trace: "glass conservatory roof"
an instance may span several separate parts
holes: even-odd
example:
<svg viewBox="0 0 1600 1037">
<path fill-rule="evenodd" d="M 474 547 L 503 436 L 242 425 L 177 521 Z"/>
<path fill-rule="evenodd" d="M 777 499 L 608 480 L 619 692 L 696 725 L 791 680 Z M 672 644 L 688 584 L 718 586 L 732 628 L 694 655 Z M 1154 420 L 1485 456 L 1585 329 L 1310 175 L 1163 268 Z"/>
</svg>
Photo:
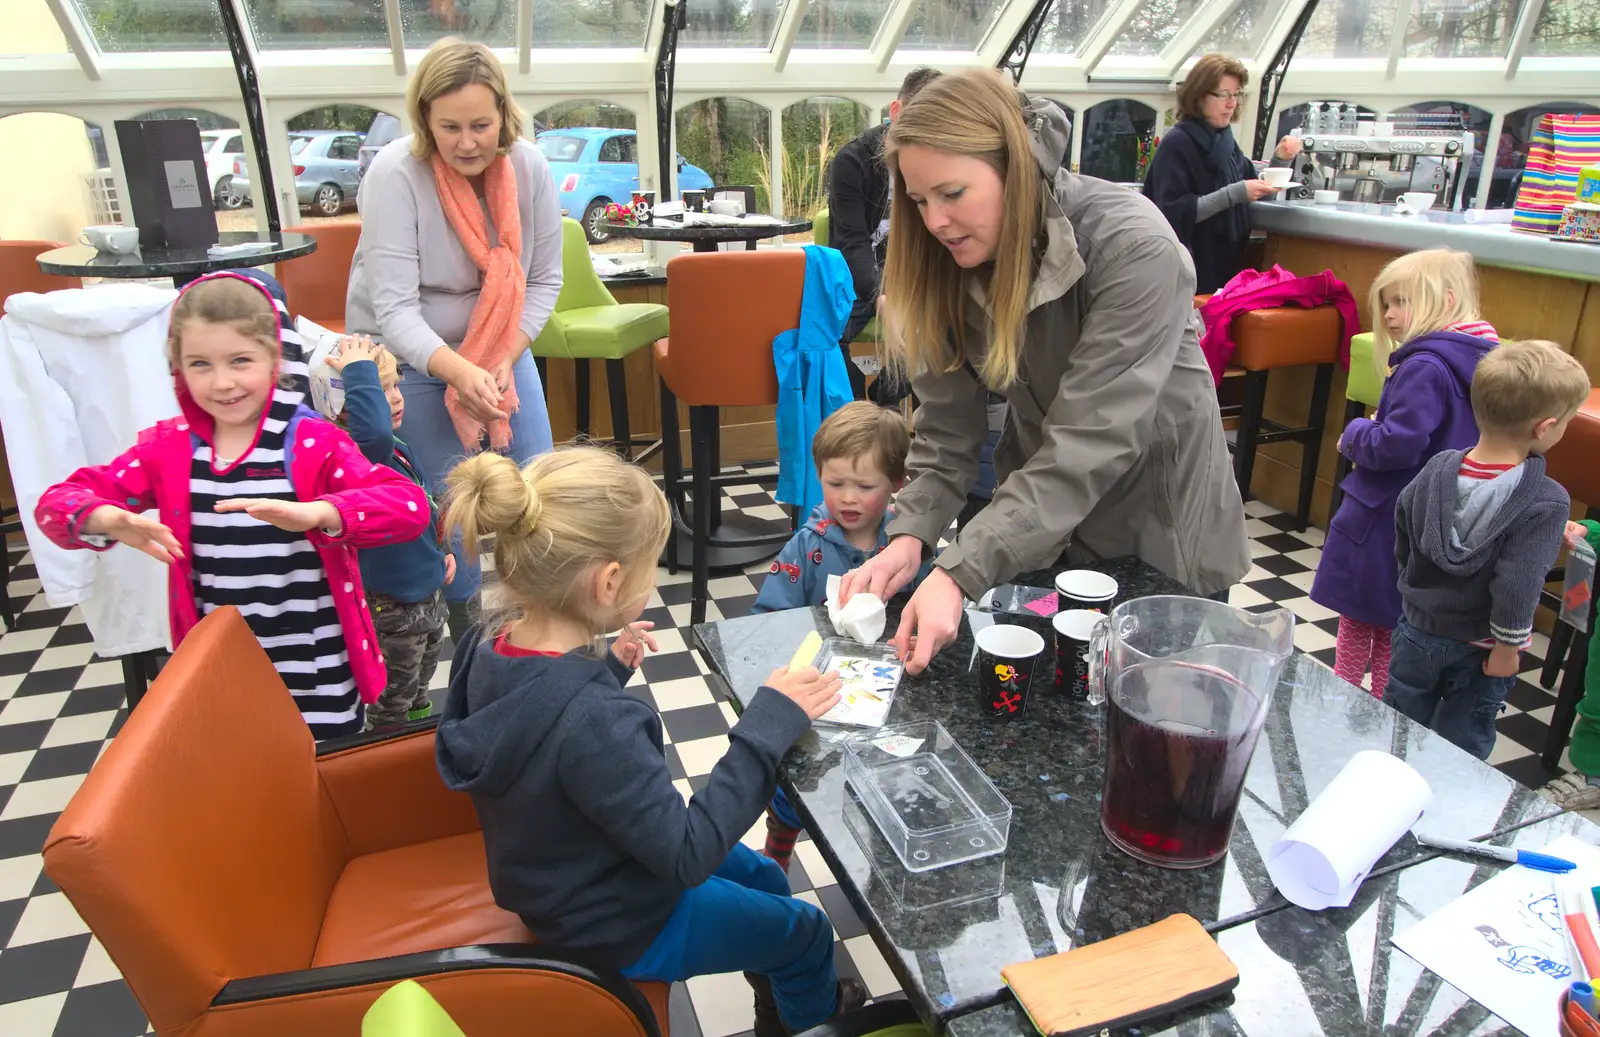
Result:
<svg viewBox="0 0 1600 1037">
<path fill-rule="evenodd" d="M 923 62 L 949 68 L 1002 63 L 1016 40 L 1033 38 L 1024 85 L 1058 94 L 1114 90 L 1164 92 L 1195 56 L 1216 50 L 1238 57 L 1257 79 L 1271 66 L 1307 3 L 1316 4 L 1288 68 L 1284 89 L 1302 97 L 1350 93 L 1406 95 L 1406 104 L 1432 96 L 1588 101 L 1600 92 L 1600 0 L 670 0 L 683 6 L 677 39 L 678 81 L 699 95 L 773 90 L 803 96 L 890 91 L 907 69 Z M 247 49 L 263 57 L 263 91 L 316 92 L 318 77 L 327 77 L 330 94 L 400 95 L 418 53 L 446 34 L 481 40 L 496 48 L 519 76 L 519 90 L 560 98 L 651 91 L 658 50 L 672 16 L 668 0 L 3 0 L 0 4 L 0 77 L 40 68 L 64 76 L 76 67 L 86 91 L 169 105 L 182 101 L 173 68 L 232 69 L 219 3 L 238 11 Z M 69 78 L 51 82 L 53 94 L 71 93 Z M 0 90 L 0 107 L 16 96 L 18 91 Z M 286 78 L 270 71 L 306 69 Z M 163 54 L 182 56 L 164 67 Z"/>
</svg>

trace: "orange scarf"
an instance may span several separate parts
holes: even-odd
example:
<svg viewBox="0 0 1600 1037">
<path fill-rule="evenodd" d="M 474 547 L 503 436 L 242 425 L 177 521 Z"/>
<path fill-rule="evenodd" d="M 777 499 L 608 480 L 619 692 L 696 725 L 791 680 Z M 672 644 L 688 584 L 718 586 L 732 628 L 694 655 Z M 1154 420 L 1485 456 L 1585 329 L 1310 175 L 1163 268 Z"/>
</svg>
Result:
<svg viewBox="0 0 1600 1037">
<path fill-rule="evenodd" d="M 483 275 L 482 286 L 458 354 L 487 371 L 511 356 L 521 340 L 520 322 L 527 288 L 526 274 L 521 261 L 521 228 L 516 179 L 509 156 L 500 156 L 485 171 L 485 196 L 497 230 L 497 242 L 489 243 L 485 216 L 470 181 L 435 154 L 431 164 L 441 206 L 458 239 Z M 478 450 L 486 426 L 461 407 L 455 387 L 448 388 L 444 397 L 447 409 L 462 443 L 469 452 Z M 508 420 L 492 421 L 487 428 L 491 448 L 502 450 L 512 442 Z M 519 408 L 513 380 L 503 394 L 503 407 L 508 414 Z"/>
</svg>

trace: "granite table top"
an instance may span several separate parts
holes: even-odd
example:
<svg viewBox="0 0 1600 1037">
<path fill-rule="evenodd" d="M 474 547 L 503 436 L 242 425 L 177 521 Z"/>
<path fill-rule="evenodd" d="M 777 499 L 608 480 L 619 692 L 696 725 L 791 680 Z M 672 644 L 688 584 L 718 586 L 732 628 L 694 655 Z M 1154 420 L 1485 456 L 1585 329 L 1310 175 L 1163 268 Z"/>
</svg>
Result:
<svg viewBox="0 0 1600 1037">
<path fill-rule="evenodd" d="M 1349 907 L 1314 913 L 1290 906 L 1217 933 L 1218 943 L 1240 969 L 1240 983 L 1227 997 L 1115 1033 L 1117 1037 L 1196 1037 L 1213 1033 L 1250 1037 L 1387 1037 L 1396 1033 L 1424 1037 L 1513 1037 L 1518 1031 L 1392 945 L 1390 939 L 1499 872 L 1505 865 L 1470 862 L 1451 856 L 1427 856 L 1417 863 L 1368 878 Z M 1018 1005 L 1013 1000 L 951 1021 L 947 1032 L 954 1037 L 1021 1037 L 1037 1033 Z M 1497 845 L 1536 850 L 1564 835 L 1574 835 L 1591 844 L 1600 844 L 1600 827 L 1570 812 L 1489 839 Z"/>
<path fill-rule="evenodd" d="M 297 232 L 281 232 L 274 235 L 252 230 L 220 232 L 218 244 L 231 245 L 262 241 L 270 242 L 272 246 L 245 254 L 226 256 L 211 256 L 207 246 L 190 246 L 136 249 L 130 253 L 119 255 L 100 251 L 88 245 L 70 245 L 42 253 L 36 259 L 44 272 L 71 276 L 131 279 L 155 278 L 171 276 L 186 282 L 204 273 L 261 266 L 310 254 L 317 248 L 317 240 L 310 235 Z"/>
<path fill-rule="evenodd" d="M 932 719 L 940 721 L 1010 802 L 1014 811 L 1005 854 L 916 875 L 906 871 L 845 786 L 842 741 L 861 730 L 816 725 L 789 753 L 779 777 L 819 850 L 923 1018 L 939 1029 L 956 1018 L 1011 1000 L 998 971 L 1008 963 L 1057 953 L 1145 925 L 1181 910 L 1218 932 L 1287 907 L 1267 876 L 1263 855 L 1356 751 L 1376 748 L 1402 757 L 1430 782 L 1436 799 L 1416 829 L 1461 838 L 1477 837 L 1556 812 L 1535 794 L 1384 705 L 1307 656 L 1295 653 L 1277 686 L 1248 777 L 1228 856 L 1211 867 L 1182 871 L 1150 866 L 1121 853 L 1102 833 L 1099 820 L 1102 763 L 1100 711 L 1037 688 L 1022 718 L 993 720 L 978 711 L 975 674 L 968 672 L 973 646 L 970 612 L 959 636 L 922 675 L 902 682 L 888 724 Z M 788 659 L 809 630 L 832 636 L 825 610 L 816 607 L 703 624 L 695 628 L 696 642 L 735 702 L 748 699 L 771 670 Z M 1180 585 L 1131 557 L 1095 566 L 1119 580 L 1120 600 L 1158 593 L 1186 593 Z M 1407 835 L 1378 863 L 1375 872 L 1432 856 Z M 1049 586 L 1050 573 L 1019 576 L 1020 584 Z M 891 603 L 891 631 L 899 604 Z"/>
</svg>

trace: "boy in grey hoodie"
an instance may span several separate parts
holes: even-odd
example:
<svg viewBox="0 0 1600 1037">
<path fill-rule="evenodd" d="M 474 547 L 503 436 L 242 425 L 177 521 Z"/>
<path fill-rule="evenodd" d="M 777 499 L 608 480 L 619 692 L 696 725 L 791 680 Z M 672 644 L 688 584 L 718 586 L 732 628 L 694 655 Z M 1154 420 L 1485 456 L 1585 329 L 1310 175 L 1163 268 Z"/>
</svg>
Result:
<svg viewBox="0 0 1600 1037">
<path fill-rule="evenodd" d="M 1504 343 L 1478 363 L 1470 392 L 1480 440 L 1468 451 L 1444 451 L 1432 459 L 1398 497 L 1396 550 L 1403 614 L 1395 633 L 1386 702 L 1479 758 L 1488 758 L 1495 741 L 1497 716 L 1519 670 L 1519 655 L 1531 642 L 1533 618 L 1546 575 L 1557 558 L 1570 507 L 1568 492 L 1546 475 L 1542 454 L 1559 441 L 1590 389 L 1587 373 L 1577 360 L 1547 341 Z"/>
</svg>

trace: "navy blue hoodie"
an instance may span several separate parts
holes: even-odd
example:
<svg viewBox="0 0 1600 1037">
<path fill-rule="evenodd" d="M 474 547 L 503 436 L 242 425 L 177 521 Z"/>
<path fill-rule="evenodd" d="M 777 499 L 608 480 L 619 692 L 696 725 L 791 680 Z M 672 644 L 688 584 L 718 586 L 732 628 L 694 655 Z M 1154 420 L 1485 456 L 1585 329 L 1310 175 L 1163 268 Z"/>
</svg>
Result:
<svg viewBox="0 0 1600 1037">
<path fill-rule="evenodd" d="M 652 706 L 622 689 L 632 674 L 608 652 L 603 660 L 580 650 L 558 657 L 502 657 L 473 629 L 454 652 L 449 700 L 437 731 L 436 760 L 446 785 L 471 795 L 484 831 L 491 889 L 498 905 L 517 914 L 542 943 L 594 952 L 620 969 L 637 961 L 660 933 L 683 892 L 705 881 L 762 814 L 776 787 L 776 770 L 785 752 L 811 725 L 803 710 L 771 687 L 760 689 L 729 734 L 730 746 L 701 790 L 686 804 L 672 782 L 663 751 L 662 722 Z"/>
</svg>

